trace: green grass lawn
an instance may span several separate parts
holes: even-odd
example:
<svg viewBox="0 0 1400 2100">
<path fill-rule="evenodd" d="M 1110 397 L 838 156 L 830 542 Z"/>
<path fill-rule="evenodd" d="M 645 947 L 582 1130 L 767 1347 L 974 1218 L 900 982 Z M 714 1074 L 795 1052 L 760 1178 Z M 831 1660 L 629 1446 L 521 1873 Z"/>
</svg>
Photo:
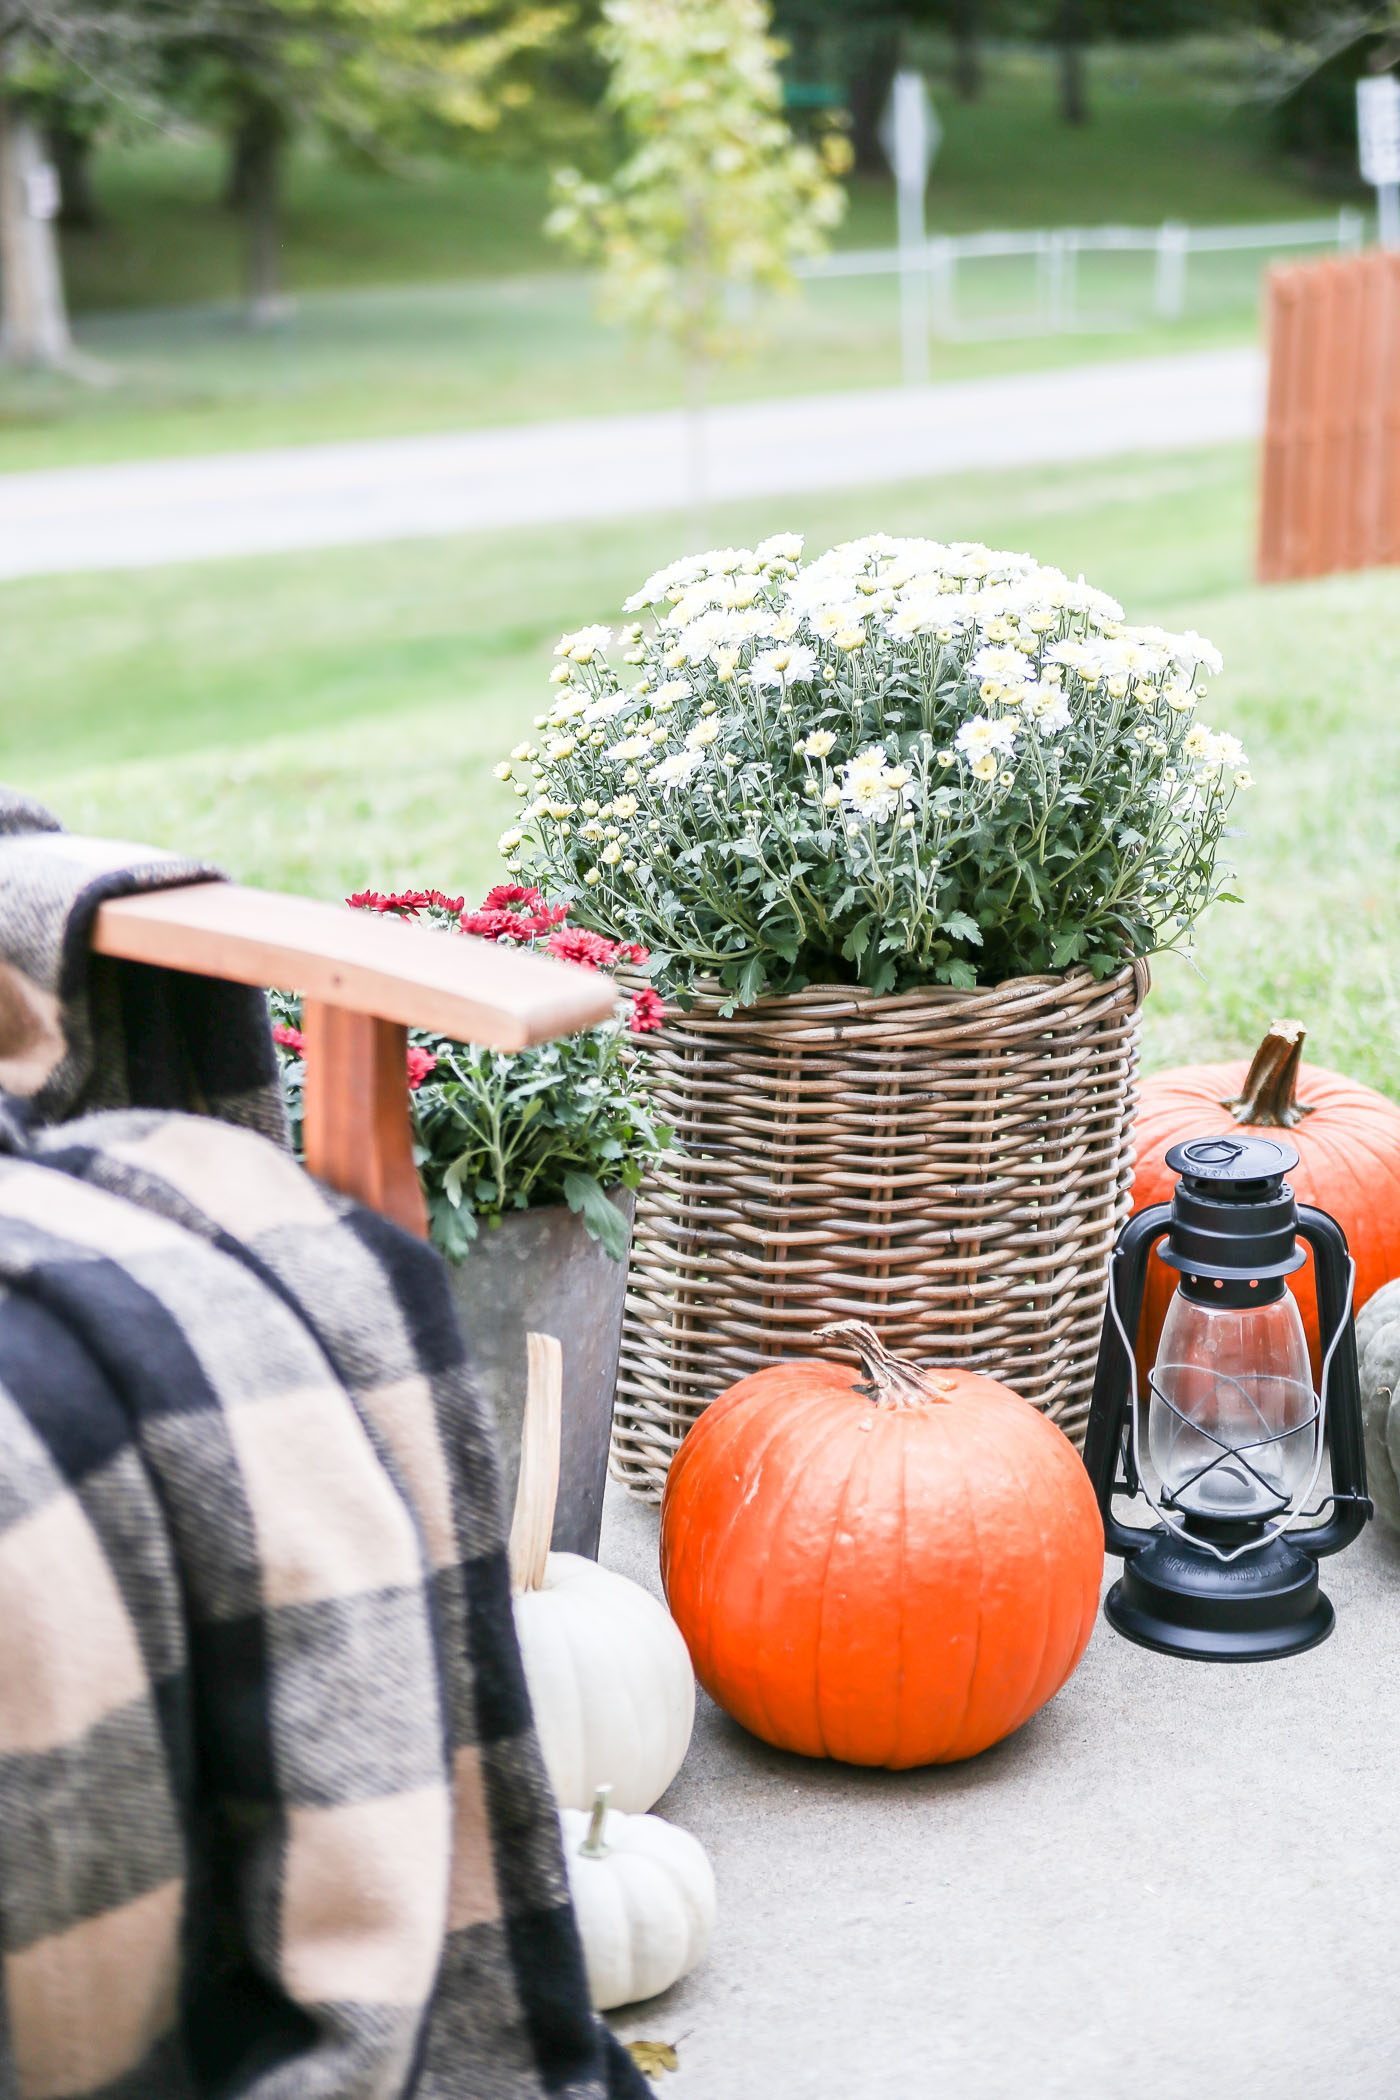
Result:
<svg viewBox="0 0 1400 2100">
<path fill-rule="evenodd" d="M 479 891 L 498 873 L 493 840 L 514 804 L 489 769 L 544 703 L 551 645 L 559 628 L 610 616 L 642 575 L 687 539 L 683 519 L 661 518 L 101 576 L 26 581 L 0 588 L 0 776 L 46 796 L 71 826 L 163 842 L 211 857 L 245 880 L 326 894 L 413 882 Z M 791 524 L 815 547 L 876 526 L 1023 547 L 1115 590 L 1133 615 L 1200 628 L 1227 656 L 1207 714 L 1245 736 L 1258 784 L 1238 807 L 1248 835 L 1236 842 L 1244 906 L 1218 906 L 1201 936 L 1197 972 L 1175 957 L 1159 963 L 1148 1037 L 1152 1063 L 1243 1050 L 1276 1012 L 1301 1015 L 1317 1057 L 1397 1092 L 1400 1015 L 1400 837 L 1394 814 L 1400 794 L 1400 571 L 1261 590 L 1249 583 L 1254 463 L 1243 449 L 724 507 L 711 522 L 716 539 L 741 543 Z"/>
<path fill-rule="evenodd" d="M 540 235 L 548 184 L 545 165 L 472 159 L 389 178 L 306 149 L 291 164 L 284 263 L 296 308 L 284 326 L 251 334 L 241 317 L 238 225 L 219 203 L 220 152 L 197 138 L 106 151 L 97 166 L 106 227 L 67 238 L 67 271 L 81 341 L 104 383 L 0 373 L 0 471 L 81 461 L 242 448 L 675 404 L 684 391 L 679 363 L 662 348 L 640 349 L 596 318 L 591 287 Z M 957 231 L 996 225 L 1277 219 L 1324 214 L 1338 203 L 1268 156 L 1256 113 L 1229 104 L 1220 50 L 1194 47 L 1184 55 L 1144 49 L 1093 54 L 1093 122 L 1076 132 L 1057 121 L 1050 67 L 1043 53 L 994 53 L 985 97 L 968 106 L 939 91 L 946 136 L 929 189 L 930 226 Z M 1167 326 L 1150 321 L 1150 261 L 1136 256 L 1083 260 L 1078 332 L 933 346 L 935 379 L 1247 338 L 1256 330 L 1262 256 L 1194 260 L 1184 320 Z M 899 376 L 897 287 L 888 278 L 819 283 L 776 315 L 768 347 L 714 377 L 715 398 L 741 398 L 893 383 Z M 1019 262 L 965 266 L 959 303 L 975 326 L 989 316 L 1014 328 L 1034 311 L 1033 265 Z M 857 184 L 842 243 L 886 246 L 894 236 L 889 187 Z"/>
</svg>

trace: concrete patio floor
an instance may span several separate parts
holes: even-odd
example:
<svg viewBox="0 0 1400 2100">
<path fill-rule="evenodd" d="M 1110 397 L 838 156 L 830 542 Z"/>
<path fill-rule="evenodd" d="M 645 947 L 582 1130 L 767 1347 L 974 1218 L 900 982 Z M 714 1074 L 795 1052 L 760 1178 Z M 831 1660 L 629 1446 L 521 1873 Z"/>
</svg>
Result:
<svg viewBox="0 0 1400 2100">
<path fill-rule="evenodd" d="M 1020 1733 L 972 1762 L 903 1774 L 863 1771 L 777 1753 L 740 1730 L 701 1694 L 689 1758 L 656 1811 L 691 1830 L 709 1850 L 719 1887 L 719 1927 L 705 1964 L 663 1997 L 612 2017 L 618 2034 L 676 2044 L 681 2069 L 656 2080 L 661 2094 L 723 2100 L 1025 2100 L 1242 2100 L 1363 2100 L 1400 2093 L 1400 1832 L 1395 1775 L 1400 1734 L 1400 1543 L 1373 1524 L 1359 1543 L 1322 1567 L 1339 1619 L 1329 1642 L 1296 1660 L 1225 1668 L 1179 1663 L 1128 1645 L 1100 1620 L 1078 1673 Z M 600 1559 L 657 1592 L 657 1512 L 610 1485 Z"/>
</svg>

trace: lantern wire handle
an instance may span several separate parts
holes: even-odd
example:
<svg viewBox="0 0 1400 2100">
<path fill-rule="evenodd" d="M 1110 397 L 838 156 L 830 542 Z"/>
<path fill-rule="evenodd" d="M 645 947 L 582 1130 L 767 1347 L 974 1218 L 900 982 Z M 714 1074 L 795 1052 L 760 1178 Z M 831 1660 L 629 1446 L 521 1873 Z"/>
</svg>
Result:
<svg viewBox="0 0 1400 2100">
<path fill-rule="evenodd" d="M 1323 1359 L 1316 1413 L 1316 1450 L 1311 1474 L 1304 1490 L 1284 1519 L 1254 1538 L 1228 1551 L 1183 1527 L 1150 1491 L 1142 1466 L 1139 1424 L 1139 1390 L 1135 1348 L 1126 1333 L 1118 1306 L 1114 1275 L 1115 1254 L 1111 1250 L 1107 1259 L 1108 1305 L 1128 1362 L 1131 1400 L 1130 1431 L 1132 1464 L 1140 1490 L 1152 1512 L 1172 1535 L 1195 1549 L 1206 1551 L 1226 1565 L 1251 1552 L 1258 1551 L 1289 1531 L 1304 1513 L 1318 1480 L 1325 1443 L 1327 1400 L 1332 1360 L 1350 1319 L 1356 1269 L 1355 1258 L 1348 1256 L 1347 1282 L 1343 1306 Z"/>
</svg>

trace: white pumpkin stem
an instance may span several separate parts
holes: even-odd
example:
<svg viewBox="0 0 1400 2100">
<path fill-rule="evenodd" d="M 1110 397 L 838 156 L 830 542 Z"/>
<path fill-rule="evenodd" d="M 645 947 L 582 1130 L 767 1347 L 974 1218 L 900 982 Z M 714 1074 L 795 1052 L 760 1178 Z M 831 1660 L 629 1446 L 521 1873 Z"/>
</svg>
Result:
<svg viewBox="0 0 1400 2100">
<path fill-rule="evenodd" d="M 608 1856 L 612 1848 L 604 1842 L 604 1832 L 609 1801 L 612 1790 L 611 1784 L 600 1784 L 596 1790 L 588 1829 L 583 1842 L 578 1848 L 580 1857 L 597 1858 Z"/>
<path fill-rule="evenodd" d="M 815 1339 L 847 1337 L 860 1357 L 866 1379 L 878 1407 L 897 1409 L 944 1401 L 954 1389 L 954 1380 L 892 1355 L 869 1324 L 855 1320 L 833 1322 L 816 1330 Z"/>
<path fill-rule="evenodd" d="M 527 1389 L 522 1431 L 521 1458 L 509 1544 L 510 1581 L 515 1592 L 543 1588 L 554 1522 L 560 1471 L 562 1384 L 562 1353 L 559 1341 L 553 1336 L 532 1332 L 527 1335 Z"/>
</svg>

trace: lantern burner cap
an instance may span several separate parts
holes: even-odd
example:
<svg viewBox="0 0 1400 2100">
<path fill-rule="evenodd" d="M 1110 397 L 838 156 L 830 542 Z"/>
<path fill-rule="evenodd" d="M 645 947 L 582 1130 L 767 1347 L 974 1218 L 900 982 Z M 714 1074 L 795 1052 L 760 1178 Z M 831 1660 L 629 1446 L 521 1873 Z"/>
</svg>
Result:
<svg viewBox="0 0 1400 2100">
<path fill-rule="evenodd" d="M 1298 1164 L 1299 1155 L 1292 1146 L 1265 1137 L 1231 1133 L 1191 1140 L 1173 1147 L 1166 1154 L 1166 1165 L 1216 1203 L 1253 1202 L 1277 1196 L 1284 1175 Z"/>
</svg>

